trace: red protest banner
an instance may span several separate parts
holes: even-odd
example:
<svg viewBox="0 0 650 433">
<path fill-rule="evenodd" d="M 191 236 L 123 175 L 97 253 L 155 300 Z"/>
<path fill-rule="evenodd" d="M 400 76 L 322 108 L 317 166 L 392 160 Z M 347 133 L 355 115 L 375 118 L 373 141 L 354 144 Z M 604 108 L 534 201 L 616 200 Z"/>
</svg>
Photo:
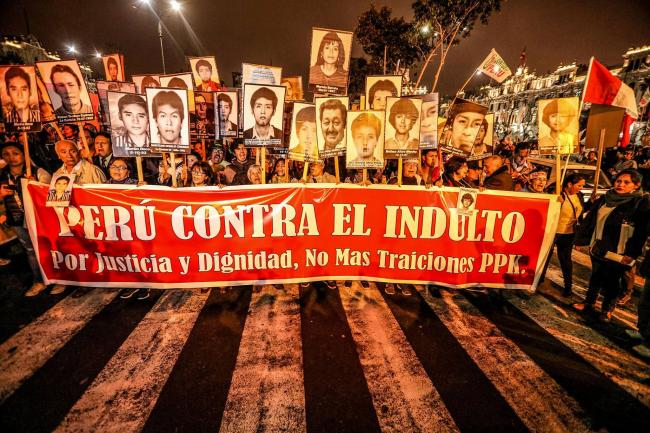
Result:
<svg viewBox="0 0 650 433">
<path fill-rule="evenodd" d="M 105 287 L 179 288 L 308 281 L 328 279 L 358 279 L 437 284 L 453 287 L 484 287 L 533 288 L 553 239 L 559 206 L 554 196 L 486 191 L 478 194 L 475 209 L 470 216 L 459 216 L 456 207 L 458 190 L 453 188 L 425 190 L 407 187 L 339 185 L 257 186 L 220 189 L 213 187 L 174 189 L 152 186 L 136 188 L 118 185 L 75 186 L 69 208 L 46 208 L 47 186 L 33 182 L 24 184 L 26 212 L 30 231 L 46 282 Z"/>
</svg>

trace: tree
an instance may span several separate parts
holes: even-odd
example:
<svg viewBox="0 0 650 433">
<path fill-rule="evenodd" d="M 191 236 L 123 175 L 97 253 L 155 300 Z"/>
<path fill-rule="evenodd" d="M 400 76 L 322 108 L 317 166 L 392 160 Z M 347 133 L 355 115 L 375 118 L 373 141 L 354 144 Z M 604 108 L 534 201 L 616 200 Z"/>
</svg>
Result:
<svg viewBox="0 0 650 433">
<path fill-rule="evenodd" d="M 353 98 L 364 93 L 365 85 L 365 77 L 369 75 L 381 74 L 379 66 L 370 63 L 364 58 L 351 57 L 350 62 L 348 90 L 348 94 Z"/>
<path fill-rule="evenodd" d="M 432 87 L 433 92 L 437 86 L 440 75 L 450 50 L 464 38 L 468 37 L 477 21 L 486 24 L 491 13 L 500 10 L 501 0 L 417 0 L 412 5 L 414 15 L 413 28 L 417 29 L 417 33 L 410 33 L 415 41 L 414 46 L 420 47 L 423 63 L 416 86 L 419 86 L 424 73 L 436 54 L 440 56 L 438 66 Z"/>
<path fill-rule="evenodd" d="M 411 36 L 413 32 L 413 24 L 405 21 L 403 17 L 398 18 L 392 17 L 392 10 L 385 6 L 378 10 L 373 3 L 370 9 L 362 14 L 359 18 L 355 32 L 357 39 L 362 46 L 364 51 L 370 58 L 370 64 L 384 71 L 384 58 L 386 71 L 397 71 L 398 63 L 400 68 L 408 68 L 412 66 L 420 59 L 421 55 Z"/>
</svg>

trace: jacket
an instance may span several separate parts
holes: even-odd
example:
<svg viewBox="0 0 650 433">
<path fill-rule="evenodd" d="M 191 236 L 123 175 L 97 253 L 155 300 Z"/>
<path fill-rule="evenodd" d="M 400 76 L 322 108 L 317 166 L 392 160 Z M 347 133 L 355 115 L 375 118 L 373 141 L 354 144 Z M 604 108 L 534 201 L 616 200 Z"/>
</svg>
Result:
<svg viewBox="0 0 650 433">
<path fill-rule="evenodd" d="M 514 187 L 514 183 L 506 165 L 504 165 L 498 169 L 491 175 L 485 178 L 484 183 L 484 187 L 490 190 L 513 191 Z"/>
</svg>

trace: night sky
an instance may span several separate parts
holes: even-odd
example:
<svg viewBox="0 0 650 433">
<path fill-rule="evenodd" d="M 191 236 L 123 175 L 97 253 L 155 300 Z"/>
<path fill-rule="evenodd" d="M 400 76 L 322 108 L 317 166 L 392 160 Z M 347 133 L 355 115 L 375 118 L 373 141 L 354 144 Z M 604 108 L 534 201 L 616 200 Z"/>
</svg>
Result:
<svg viewBox="0 0 650 433">
<path fill-rule="evenodd" d="M 514 71 L 519 62 L 519 54 L 526 45 L 529 68 L 541 74 L 553 70 L 561 62 L 587 63 L 591 54 L 607 65 L 622 63 L 621 55 L 628 47 L 650 44 L 650 8 L 647 0 L 598 0 L 578 1 L 556 0 L 512 0 L 503 2 L 501 13 L 491 15 L 488 25 L 477 25 L 469 38 L 452 50 L 442 75 L 439 91 L 449 94 L 454 92 L 494 46 Z M 283 67 L 283 75 L 303 75 L 305 82 L 307 77 L 311 28 L 315 26 L 353 31 L 358 15 L 369 8 L 370 2 L 354 0 L 329 0 L 325 2 L 298 0 L 267 1 L 233 0 L 183 0 L 184 21 L 175 13 L 170 11 L 163 20 L 173 35 L 174 41 L 165 33 L 165 50 L 168 73 L 186 70 L 184 55 L 215 55 L 221 76 L 227 85 L 231 85 L 231 71 L 240 71 L 242 62 L 269 64 Z M 133 9 L 130 0 L 97 1 L 93 0 L 20 0 L 4 3 L 0 21 L 0 31 L 4 34 L 25 34 L 26 30 L 23 9 L 27 11 L 31 32 L 48 48 L 64 52 L 67 44 L 75 43 L 78 49 L 88 55 L 90 63 L 100 71 L 100 63 L 90 57 L 96 49 L 103 52 L 119 50 L 125 54 L 127 75 L 134 73 L 155 73 L 161 71 L 159 43 L 157 36 L 157 22 L 148 8 Z M 394 14 L 411 18 L 410 0 L 376 1 L 377 6 L 386 5 L 393 8 Z M 357 57 L 363 52 L 355 41 L 352 54 Z M 431 85 L 433 74 L 431 70 L 425 77 L 425 82 Z M 481 84 L 480 79 L 474 79 L 468 88 Z"/>
</svg>

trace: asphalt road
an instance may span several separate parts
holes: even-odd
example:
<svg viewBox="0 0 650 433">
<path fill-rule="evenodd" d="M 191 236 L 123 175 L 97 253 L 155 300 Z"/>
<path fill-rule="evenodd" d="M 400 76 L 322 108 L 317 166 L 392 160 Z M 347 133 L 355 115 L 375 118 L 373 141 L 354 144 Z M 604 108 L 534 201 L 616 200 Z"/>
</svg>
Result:
<svg viewBox="0 0 650 433">
<path fill-rule="evenodd" d="M 635 325 L 637 297 L 616 312 L 613 323 L 605 324 L 572 311 L 569 300 L 559 297 L 561 274 L 554 263 L 549 269 L 547 281 L 534 296 L 516 292 L 448 291 L 415 287 L 411 295 L 385 293 L 383 284 L 370 283 L 367 288 L 356 282 L 329 290 L 324 284 L 246 287 L 229 289 L 153 291 L 148 300 L 120 299 L 118 290 L 69 287 L 62 295 L 23 296 L 27 279 L 24 260 L 15 256 L 13 265 L 0 269 L 0 432 L 7 432 L 438 432 L 645 432 L 650 424 L 650 364 L 630 350 L 635 343 L 623 331 Z M 583 297 L 589 272 L 584 256 L 575 254 L 575 301 Z"/>
</svg>

